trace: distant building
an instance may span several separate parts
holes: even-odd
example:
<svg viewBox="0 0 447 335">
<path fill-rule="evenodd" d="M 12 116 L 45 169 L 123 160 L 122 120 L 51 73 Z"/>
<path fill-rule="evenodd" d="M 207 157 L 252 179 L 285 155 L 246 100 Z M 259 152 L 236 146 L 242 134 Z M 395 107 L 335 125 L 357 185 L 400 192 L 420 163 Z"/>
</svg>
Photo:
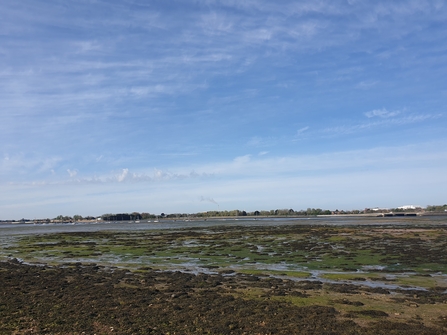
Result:
<svg viewBox="0 0 447 335">
<path fill-rule="evenodd" d="M 398 207 L 398 209 L 407 210 L 411 210 L 420 209 L 421 207 L 422 206 L 406 205 L 404 206 Z"/>
</svg>

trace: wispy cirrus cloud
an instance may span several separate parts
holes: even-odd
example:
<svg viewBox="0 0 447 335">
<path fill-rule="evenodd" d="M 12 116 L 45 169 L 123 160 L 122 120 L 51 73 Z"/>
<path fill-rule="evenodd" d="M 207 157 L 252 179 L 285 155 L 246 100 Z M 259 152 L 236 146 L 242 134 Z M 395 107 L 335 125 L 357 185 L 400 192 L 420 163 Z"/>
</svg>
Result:
<svg viewBox="0 0 447 335">
<path fill-rule="evenodd" d="M 279 141 L 279 139 L 275 137 L 271 136 L 266 137 L 262 136 L 255 136 L 251 138 L 247 141 L 247 146 L 252 147 L 270 147 L 276 145 Z"/>
<path fill-rule="evenodd" d="M 260 197 L 260 188 L 253 180 L 265 185 L 275 185 L 274 175 L 310 187 L 304 179 L 313 173 L 337 185 L 331 173 L 343 173 L 341 166 L 353 173 L 371 167 L 356 163 L 350 168 L 331 156 L 304 155 L 342 147 L 345 151 L 334 153 L 349 161 L 356 162 L 347 151 L 361 148 L 371 156 L 370 149 L 378 143 L 414 143 L 445 138 L 445 108 L 446 38 L 447 6 L 440 0 L 399 1 L 315 0 L 274 2 L 267 0 L 201 0 L 189 2 L 173 0 L 168 7 L 163 2 L 107 1 L 69 2 L 63 5 L 42 1 L 4 2 L 0 14 L 0 70 L 0 160 L 0 179 L 20 188 L 46 186 L 59 195 L 58 186 L 64 184 L 71 190 L 100 189 L 104 194 L 115 188 L 125 190 L 152 188 L 172 187 L 171 198 L 177 197 L 176 186 L 195 189 L 192 199 L 208 194 L 220 199 L 238 199 L 238 184 L 256 192 L 252 197 Z M 207 186 L 211 185 L 227 190 L 223 198 Z M 362 149 L 354 154 L 362 157 Z M 415 124 L 419 135 L 414 137 Z"/>
<path fill-rule="evenodd" d="M 0 177 L 12 181 L 16 180 L 18 178 L 22 179 L 28 176 L 36 177 L 36 175 L 49 173 L 60 164 L 63 158 L 54 156 L 52 157 L 40 157 L 23 153 L 12 153 L 14 154 L 4 153 L 3 155 L 3 159 L 0 159 Z"/>
<path fill-rule="evenodd" d="M 356 88 L 365 90 L 370 89 L 377 85 L 379 82 L 375 80 L 365 80 L 367 81 L 362 81 L 356 85 Z"/>
<path fill-rule="evenodd" d="M 307 129 L 308 131 L 310 127 L 308 126 L 304 127 L 303 127 L 299 129 L 298 128 L 296 135 L 300 135 L 307 131 Z"/>
<path fill-rule="evenodd" d="M 351 134 L 361 131 L 371 129 L 382 127 L 408 125 L 442 118 L 444 115 L 440 113 L 436 114 L 412 114 L 402 115 L 400 111 L 396 111 L 390 112 L 385 109 L 381 109 L 379 110 L 375 110 L 365 113 L 365 116 L 369 119 L 377 118 L 377 121 L 372 121 L 348 124 L 332 127 L 328 127 L 321 130 L 322 134 L 332 135 Z"/>
<path fill-rule="evenodd" d="M 39 185 L 43 186 L 48 185 L 63 185 L 67 186 L 74 185 L 87 185 L 91 184 L 102 185 L 152 183 L 160 183 L 173 182 L 183 180 L 210 178 L 213 175 L 206 173 L 198 173 L 194 171 L 186 172 L 172 172 L 165 170 L 153 169 L 153 172 L 134 172 L 127 168 L 124 168 L 117 172 L 104 173 L 100 173 L 89 176 L 84 174 L 80 174 L 77 170 L 66 169 L 69 176 L 68 180 L 59 175 L 55 175 L 54 170 L 49 179 L 37 179 L 29 181 L 8 181 L 8 185 L 34 186 Z"/>
<path fill-rule="evenodd" d="M 107 212 L 128 211 L 129 205 L 122 202 L 130 199 L 134 210 L 154 212 L 196 212 L 209 209 L 203 202 L 216 203 L 219 198 L 218 208 L 253 210 L 284 208 L 304 209 L 318 203 L 319 207 L 332 209 L 341 208 L 359 209 L 366 206 L 398 206 L 408 202 L 432 202 L 440 196 L 439 189 L 433 186 L 447 182 L 443 167 L 447 165 L 447 155 L 439 152 L 438 148 L 445 147 L 446 142 L 429 142 L 416 145 L 374 148 L 367 150 L 342 151 L 319 154 L 267 157 L 261 156 L 223 161 L 213 164 L 177 167 L 172 172 L 157 169 L 150 172 L 134 172 L 129 168 L 94 177 L 78 176 L 74 178 L 56 181 L 36 181 L 25 183 L 3 183 L 0 198 L 1 213 L 20 210 L 26 207 L 38 217 L 54 217 L 62 211 L 72 214 L 74 204 L 90 215 L 100 215 Z M 403 188 L 406 196 L 398 196 Z M 418 196 L 411 192 L 416 186 Z M 362 184 L 361 189 L 352 186 Z M 212 193 L 213 197 L 203 195 Z"/>
<path fill-rule="evenodd" d="M 387 109 L 383 108 L 381 109 L 377 109 L 370 111 L 364 113 L 366 117 L 371 118 L 375 117 L 384 118 L 389 118 L 394 117 L 400 114 L 402 112 L 398 110 L 394 111 L 388 111 Z"/>
</svg>

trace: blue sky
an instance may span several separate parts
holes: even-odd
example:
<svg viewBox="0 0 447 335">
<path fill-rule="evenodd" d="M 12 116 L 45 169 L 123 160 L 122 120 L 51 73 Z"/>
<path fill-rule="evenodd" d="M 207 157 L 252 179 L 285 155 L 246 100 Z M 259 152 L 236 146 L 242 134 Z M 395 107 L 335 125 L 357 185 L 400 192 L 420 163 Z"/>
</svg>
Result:
<svg viewBox="0 0 447 335">
<path fill-rule="evenodd" d="M 447 203 L 447 4 L 442 0 L 374 1 L 351 0 L 273 1 L 236 0 L 146 1 L 86 1 L 0 1 L 0 219 L 40 218 L 60 215 L 99 215 L 111 212 L 190 213 L 212 210 L 261 210 L 287 208 L 361 209 L 367 207 L 393 207 L 412 204 L 422 206 Z"/>
</svg>

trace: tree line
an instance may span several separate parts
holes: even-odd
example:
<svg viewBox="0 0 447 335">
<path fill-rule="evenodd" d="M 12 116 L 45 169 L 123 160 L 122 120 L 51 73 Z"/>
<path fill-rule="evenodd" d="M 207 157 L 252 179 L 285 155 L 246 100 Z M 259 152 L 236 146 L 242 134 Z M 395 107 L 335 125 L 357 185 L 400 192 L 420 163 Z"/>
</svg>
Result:
<svg viewBox="0 0 447 335">
<path fill-rule="evenodd" d="M 445 205 L 431 205 L 427 206 L 426 211 L 433 212 L 446 212 L 447 210 L 447 204 L 443 204 Z"/>
<path fill-rule="evenodd" d="M 315 208 L 308 208 L 305 210 L 281 209 L 253 211 L 237 210 L 210 211 L 195 213 L 190 213 L 152 214 L 147 212 L 117 213 L 116 214 L 110 213 L 104 214 L 99 217 L 75 215 L 69 216 L 60 215 L 52 219 L 41 219 L 33 221 L 46 222 L 66 222 L 89 221 L 100 219 L 106 221 L 127 221 L 148 220 L 162 218 L 176 219 L 189 218 L 231 217 L 243 217 L 247 216 L 254 217 L 266 217 L 279 216 L 283 217 L 292 216 L 338 215 L 345 214 L 360 214 L 375 213 L 398 212 L 408 212 L 424 210 L 427 212 L 442 213 L 447 213 L 447 204 L 442 205 L 428 205 L 425 209 L 421 208 L 407 209 L 400 208 L 382 209 L 373 209 L 367 208 L 363 210 L 337 210 L 333 211 L 325 209 Z M 25 222 L 30 220 L 22 219 L 21 221 Z M 15 222 L 15 220 L 9 220 L 7 221 Z"/>
<path fill-rule="evenodd" d="M 168 214 L 162 213 L 158 215 L 147 213 L 142 213 L 134 212 L 130 214 L 125 213 L 119 214 L 105 214 L 101 216 L 102 220 L 109 221 L 125 221 L 140 220 L 162 218 L 174 219 L 189 218 L 199 218 L 222 217 L 268 216 L 297 216 L 320 215 L 329 215 L 333 213 L 332 211 L 312 208 L 308 208 L 307 210 L 294 211 L 293 209 L 283 209 L 255 211 L 249 212 L 244 210 L 216 211 L 211 211 L 189 214 L 191 213 L 174 213 Z"/>
</svg>

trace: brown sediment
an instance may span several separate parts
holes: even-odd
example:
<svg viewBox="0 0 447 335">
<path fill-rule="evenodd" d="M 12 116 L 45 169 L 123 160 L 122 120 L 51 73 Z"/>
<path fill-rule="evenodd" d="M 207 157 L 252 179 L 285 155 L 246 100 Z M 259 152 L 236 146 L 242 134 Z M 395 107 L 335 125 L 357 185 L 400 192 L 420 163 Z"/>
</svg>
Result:
<svg viewBox="0 0 447 335">
<path fill-rule="evenodd" d="M 394 314 L 369 305 L 366 299 L 403 299 L 397 303 L 415 309 L 425 304 L 445 304 L 445 295 L 435 290 L 424 292 L 398 292 L 392 297 L 370 291 L 363 287 L 347 285 L 342 286 L 324 284 L 320 282 L 304 281 L 295 282 L 290 280 L 232 273 L 218 274 L 192 274 L 170 271 L 155 271 L 146 267 L 133 272 L 123 269 L 81 264 L 67 264 L 55 267 L 26 265 L 16 261 L 0 262 L 0 334 L 375 334 L 446 334 L 446 313 L 436 316 L 430 321 L 428 315 L 415 315 L 412 319 L 399 320 Z M 308 305 L 298 306 L 298 301 L 308 301 Z M 318 298 L 329 296 L 327 300 Z"/>
</svg>

